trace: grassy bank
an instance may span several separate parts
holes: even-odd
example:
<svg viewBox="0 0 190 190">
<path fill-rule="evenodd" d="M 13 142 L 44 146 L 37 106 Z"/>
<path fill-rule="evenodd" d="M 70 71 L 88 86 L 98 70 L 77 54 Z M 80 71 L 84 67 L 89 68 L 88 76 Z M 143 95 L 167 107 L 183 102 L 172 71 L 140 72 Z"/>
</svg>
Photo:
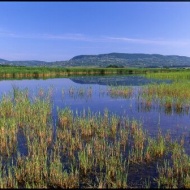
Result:
<svg viewBox="0 0 190 190">
<path fill-rule="evenodd" d="M 184 112 L 188 113 L 190 106 L 190 85 L 189 81 L 190 77 L 190 70 L 186 69 L 182 70 L 172 70 L 172 72 L 166 72 L 150 73 L 146 73 L 144 76 L 148 78 L 161 79 L 171 80 L 173 82 L 171 84 L 163 83 L 161 84 L 147 85 L 141 89 L 140 96 L 143 100 L 141 100 L 145 107 L 150 107 L 155 103 L 159 105 L 165 109 L 165 112 L 170 113 L 175 112 L 179 113 Z"/>
<path fill-rule="evenodd" d="M 62 68 L 58 67 L 54 68 L 46 67 L 32 67 L 12 66 L 0 66 L 0 78 L 4 79 L 9 78 L 44 78 L 57 77 L 61 77 L 75 75 L 98 75 L 119 74 L 142 74 L 160 72 L 168 72 L 171 70 L 156 68 L 158 69 L 138 68 L 94 68 L 86 67 L 88 68 L 76 67 Z"/>
<path fill-rule="evenodd" d="M 165 72 L 149 73 L 148 72 L 145 76 L 149 78 L 162 79 L 169 79 L 177 81 L 184 80 L 189 80 L 190 78 L 190 70 L 173 70 L 171 71 L 172 70 Z"/>
<path fill-rule="evenodd" d="M 143 106 L 150 107 L 153 105 L 158 105 L 165 110 L 166 113 L 170 113 L 174 112 L 179 113 L 185 112 L 188 113 L 190 106 L 190 85 L 189 81 L 185 81 L 187 82 L 176 82 L 169 84 L 164 83 L 151 85 L 147 85 L 142 88 L 139 94 L 139 101 L 145 105 Z"/>
</svg>

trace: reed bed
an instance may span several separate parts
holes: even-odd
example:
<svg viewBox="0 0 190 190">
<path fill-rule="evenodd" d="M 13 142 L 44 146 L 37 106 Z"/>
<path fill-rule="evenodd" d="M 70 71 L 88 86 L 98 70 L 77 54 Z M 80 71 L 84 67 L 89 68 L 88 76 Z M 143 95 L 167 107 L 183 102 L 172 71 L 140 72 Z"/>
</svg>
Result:
<svg viewBox="0 0 190 190">
<path fill-rule="evenodd" d="M 6 79 L 13 78 L 18 78 L 16 79 L 23 78 L 43 78 L 62 77 L 76 75 L 99 75 L 120 74 L 137 74 L 141 73 L 142 74 L 148 72 L 156 72 L 164 70 L 165 69 L 153 69 L 145 68 L 147 69 L 139 68 L 111 68 L 91 67 L 53 67 L 39 66 L 34 67 L 26 66 L 0 66 L 0 78 Z"/>
<path fill-rule="evenodd" d="M 107 94 L 114 98 L 122 97 L 123 98 L 128 98 L 132 97 L 133 93 L 133 91 L 132 87 L 126 86 L 110 86 L 107 91 Z"/>
<path fill-rule="evenodd" d="M 163 79 L 175 80 L 179 81 L 184 80 L 189 80 L 190 78 L 190 71 L 188 70 L 184 70 L 174 71 L 176 70 L 172 71 L 170 69 L 170 72 L 163 72 L 151 73 L 147 73 L 145 76 L 148 78 Z"/>
<path fill-rule="evenodd" d="M 190 106 L 190 81 L 185 81 L 187 82 L 175 82 L 170 84 L 166 83 L 156 84 L 152 84 L 144 86 L 140 91 L 139 96 L 141 102 L 144 103 L 148 107 L 150 107 L 155 103 L 164 108 L 165 112 L 168 113 L 173 113 L 171 112 L 180 113 L 184 112 L 188 113 Z"/>
<path fill-rule="evenodd" d="M 189 187 L 189 177 L 190 173 L 189 162 L 189 157 L 183 148 L 183 141 L 173 141 L 169 134 L 163 134 L 160 130 L 156 137 L 151 137 L 148 132 L 144 130 L 142 124 L 136 120 L 118 116 L 111 113 L 106 109 L 103 114 L 99 112 L 94 114 L 91 110 L 85 110 L 79 113 L 74 113 L 69 108 L 57 109 L 58 121 L 54 131 L 51 116 L 51 96 L 41 89 L 36 97 L 30 97 L 27 89 L 21 90 L 15 88 L 11 94 L 3 96 L 0 102 L 0 131 L 1 129 L 0 144 L 0 188 L 107 188 L 160 187 Z M 138 171 L 139 166 L 145 165 L 144 170 L 148 171 L 147 167 L 158 163 L 152 174 L 151 170 L 147 176 L 142 175 L 141 177 L 145 182 L 139 186 L 137 180 L 135 184 L 131 184 L 129 176 L 135 178 L 136 174 L 132 174 L 134 169 Z M 156 182 L 156 186 L 151 185 Z"/>
<path fill-rule="evenodd" d="M 83 87 L 75 87 L 71 86 L 68 91 L 69 96 L 75 98 L 91 98 L 93 94 L 93 91 L 91 86 L 85 88 Z M 62 90 L 62 94 L 64 97 L 65 92 L 63 88 Z"/>
</svg>

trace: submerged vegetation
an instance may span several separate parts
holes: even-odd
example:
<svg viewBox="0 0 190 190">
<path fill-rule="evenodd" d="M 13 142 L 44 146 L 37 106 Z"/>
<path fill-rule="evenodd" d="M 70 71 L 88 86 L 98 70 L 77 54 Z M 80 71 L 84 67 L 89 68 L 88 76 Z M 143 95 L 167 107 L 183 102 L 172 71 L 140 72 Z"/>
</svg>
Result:
<svg viewBox="0 0 190 190">
<path fill-rule="evenodd" d="M 54 125 L 52 119 L 51 102 L 52 88 L 47 93 L 42 89 L 39 90 L 38 95 L 31 97 L 27 89 L 23 90 L 14 87 L 11 93 L 3 95 L 0 101 L 0 128 L 1 132 L 0 141 L 0 188 L 101 188 L 130 188 L 134 187 L 147 188 L 153 187 L 170 188 L 190 188 L 189 179 L 190 174 L 189 155 L 186 154 L 184 147 L 184 139 L 175 139 L 168 133 L 163 135 L 160 129 L 155 136 L 151 136 L 148 131 L 144 130 L 142 125 L 139 121 L 125 117 L 120 117 L 109 112 L 109 110 L 104 110 L 103 115 L 99 112 L 93 113 L 90 109 L 75 113 L 67 107 L 63 109 L 57 108 L 58 122 Z M 127 91 L 122 88 L 118 87 L 117 91 L 131 92 L 131 90 Z M 84 93 L 80 88 L 77 94 Z M 117 95 L 113 88 L 110 88 L 112 92 Z"/>
</svg>

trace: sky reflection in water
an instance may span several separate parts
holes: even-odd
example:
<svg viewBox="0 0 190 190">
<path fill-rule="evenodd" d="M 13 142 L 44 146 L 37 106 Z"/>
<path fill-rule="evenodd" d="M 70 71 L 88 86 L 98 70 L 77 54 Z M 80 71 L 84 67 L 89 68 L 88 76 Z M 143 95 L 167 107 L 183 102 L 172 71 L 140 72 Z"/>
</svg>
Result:
<svg viewBox="0 0 190 190">
<path fill-rule="evenodd" d="M 139 101 L 138 103 L 138 91 L 143 85 L 156 82 L 159 83 L 162 81 L 156 80 L 152 80 L 139 76 L 130 75 L 131 76 L 104 76 L 102 77 L 94 76 L 86 77 L 88 76 L 80 77 L 60 78 L 50 79 L 42 80 L 44 79 L 35 80 L 37 79 L 27 80 L 4 80 L 0 81 L 0 96 L 11 91 L 14 85 L 20 89 L 28 88 L 31 96 L 36 95 L 40 89 L 44 89 L 46 91 L 51 88 L 53 88 L 52 101 L 53 102 L 52 109 L 54 123 L 56 123 L 57 117 L 57 108 L 63 108 L 68 107 L 72 109 L 74 113 L 79 112 L 90 109 L 94 113 L 100 112 L 103 113 L 105 109 L 108 109 L 110 113 L 116 114 L 120 116 L 124 116 L 130 119 L 136 119 L 142 122 L 143 128 L 148 130 L 149 134 L 155 135 L 159 128 L 164 132 L 170 131 L 174 136 L 179 137 L 185 134 L 186 143 L 189 143 L 189 137 L 190 133 L 189 128 L 190 127 L 189 120 L 189 113 L 179 113 L 171 112 L 166 113 L 163 109 L 159 109 L 158 106 L 154 108 L 143 107 Z M 132 86 L 134 90 L 133 96 L 129 98 L 114 98 L 107 94 L 107 92 L 109 85 L 115 86 L 118 85 L 123 85 Z M 80 89 L 86 92 L 90 89 L 92 90 L 92 94 L 88 95 L 85 93 L 82 95 L 79 94 Z M 73 93 L 68 92 L 72 89 Z"/>
</svg>

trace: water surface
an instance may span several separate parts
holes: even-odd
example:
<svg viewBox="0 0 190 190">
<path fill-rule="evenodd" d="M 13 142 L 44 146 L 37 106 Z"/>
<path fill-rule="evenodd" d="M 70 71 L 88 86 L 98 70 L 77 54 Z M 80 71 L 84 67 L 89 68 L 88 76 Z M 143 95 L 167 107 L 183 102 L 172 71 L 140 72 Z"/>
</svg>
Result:
<svg viewBox="0 0 190 190">
<path fill-rule="evenodd" d="M 98 112 L 103 113 L 106 108 L 111 113 L 118 115 L 122 117 L 124 116 L 130 119 L 135 119 L 141 121 L 143 128 L 149 131 L 149 133 L 153 135 L 156 134 L 159 128 L 164 132 L 170 131 L 172 135 L 180 138 L 184 135 L 186 139 L 186 143 L 189 143 L 190 131 L 190 120 L 189 113 L 183 113 L 167 112 L 157 106 L 150 109 L 142 105 L 138 98 L 138 93 L 142 86 L 147 84 L 154 83 L 159 83 L 164 82 L 159 80 L 148 79 L 144 77 L 136 75 L 130 75 L 126 76 L 120 75 L 122 76 L 86 76 L 63 78 L 46 79 L 12 80 L 4 80 L 0 81 L 0 96 L 2 97 L 3 94 L 7 94 L 15 87 L 22 89 L 28 88 L 30 96 L 37 95 L 39 89 L 43 89 L 47 92 L 49 88 L 53 89 L 52 98 L 52 107 L 53 121 L 56 127 L 57 117 L 57 108 L 61 109 L 67 107 L 73 110 L 74 114 L 77 110 L 79 112 L 84 111 L 89 109 L 94 113 Z M 119 97 L 116 98 L 112 97 L 108 94 L 108 90 L 109 86 L 115 86 L 120 85 L 131 86 L 133 89 L 133 96 L 129 98 L 125 98 Z M 90 90 L 92 93 L 88 93 Z M 165 81 L 166 82 L 172 82 L 170 81 Z"/>
</svg>

